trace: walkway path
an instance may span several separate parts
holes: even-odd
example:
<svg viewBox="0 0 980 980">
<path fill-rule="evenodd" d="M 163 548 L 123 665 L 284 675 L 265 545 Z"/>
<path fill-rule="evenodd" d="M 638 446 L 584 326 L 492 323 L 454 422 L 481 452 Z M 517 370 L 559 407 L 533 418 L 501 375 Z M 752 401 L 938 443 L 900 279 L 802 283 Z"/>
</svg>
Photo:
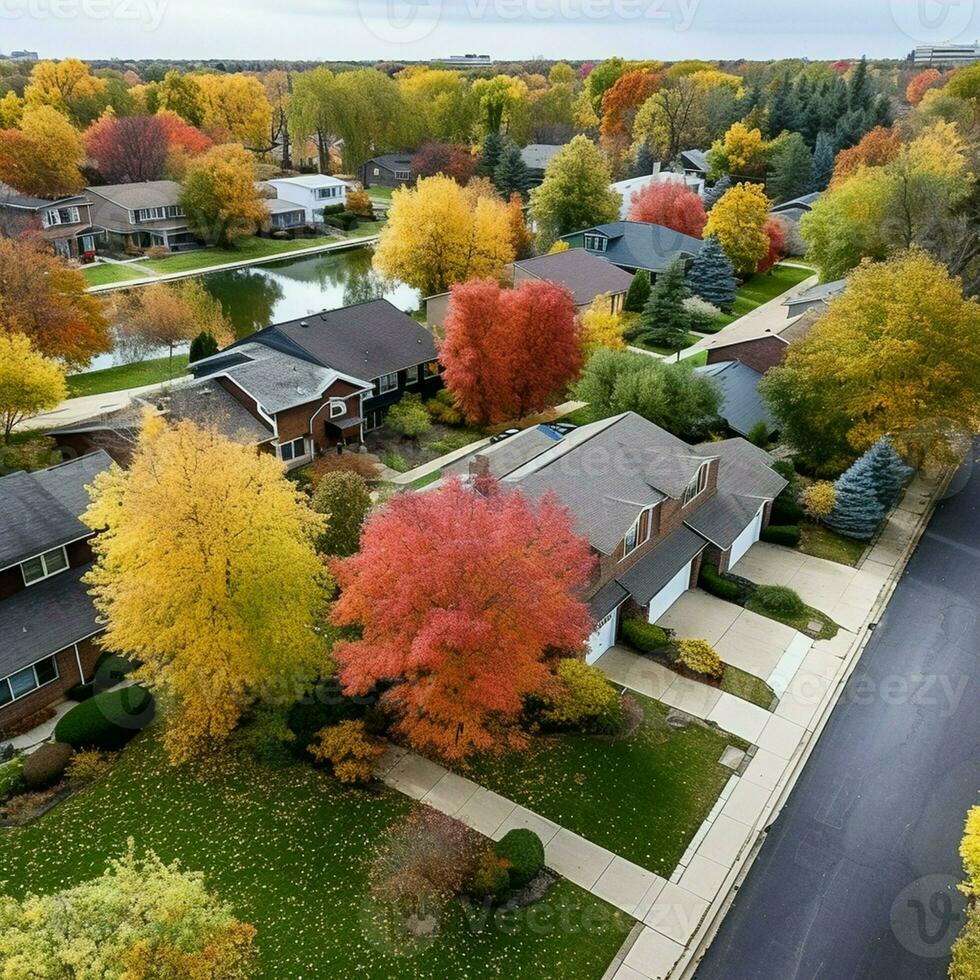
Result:
<svg viewBox="0 0 980 980">
<path fill-rule="evenodd" d="M 115 411 L 129 405 L 136 397 L 148 394 L 166 387 L 181 379 L 175 379 L 128 389 L 67 399 L 56 408 L 20 423 L 15 428 L 19 430 L 60 427 Z"/>
</svg>

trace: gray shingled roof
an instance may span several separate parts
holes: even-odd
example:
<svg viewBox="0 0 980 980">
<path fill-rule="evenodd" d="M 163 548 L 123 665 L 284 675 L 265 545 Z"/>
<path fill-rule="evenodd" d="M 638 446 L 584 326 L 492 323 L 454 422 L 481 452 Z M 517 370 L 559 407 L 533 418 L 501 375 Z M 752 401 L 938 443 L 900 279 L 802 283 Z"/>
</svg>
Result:
<svg viewBox="0 0 980 980">
<path fill-rule="evenodd" d="M 588 305 L 599 295 L 626 292 L 632 281 L 632 276 L 612 263 L 581 248 L 574 248 L 563 252 L 547 254 L 517 262 L 515 266 L 536 277 L 565 287 L 572 293 L 576 306 Z"/>
<path fill-rule="evenodd" d="M 166 414 L 172 420 L 188 419 L 200 425 L 211 424 L 222 434 L 233 441 L 245 444 L 260 443 L 272 438 L 273 434 L 271 427 L 251 414 L 242 404 L 217 382 L 207 379 L 202 381 L 177 387 L 170 391 Z"/>
<path fill-rule="evenodd" d="M 588 601 L 590 613 L 595 621 L 599 621 L 607 615 L 627 598 L 630 593 L 617 581 L 611 581 L 601 588 Z"/>
<path fill-rule="evenodd" d="M 411 159 L 411 154 L 405 153 L 393 153 L 375 156 L 368 160 L 366 165 L 373 163 L 378 163 L 383 167 L 392 171 L 410 169 Z"/>
<path fill-rule="evenodd" d="M 182 188 L 177 182 L 168 180 L 158 180 L 108 185 L 98 185 L 87 187 L 88 190 L 124 208 L 133 210 L 177 205 Z"/>
<path fill-rule="evenodd" d="M 847 280 L 842 278 L 830 282 L 817 284 L 784 300 L 782 305 L 793 306 L 804 304 L 808 304 L 825 301 L 839 294 L 846 288 Z"/>
<path fill-rule="evenodd" d="M 807 211 L 811 210 L 813 205 L 821 197 L 821 192 L 813 192 L 777 204 L 770 208 L 770 213 L 779 213 L 784 211 L 795 210 Z"/>
<path fill-rule="evenodd" d="M 704 365 L 695 369 L 697 373 L 710 377 L 720 390 L 721 400 L 718 413 L 731 429 L 746 436 L 759 421 L 765 422 L 770 433 L 776 428 L 767 406 L 756 388 L 763 374 L 736 360 Z"/>
<path fill-rule="evenodd" d="M 762 505 L 761 500 L 727 493 L 717 493 L 686 520 L 685 524 L 713 544 L 722 549 L 727 549 L 750 524 Z"/>
<path fill-rule="evenodd" d="M 706 155 L 705 151 L 698 149 L 688 149 L 680 152 L 680 157 L 685 158 L 695 168 L 706 173 L 710 170 L 710 165 Z"/>
<path fill-rule="evenodd" d="M 533 170 L 545 170 L 550 162 L 563 147 L 563 145 L 539 144 L 529 144 L 520 150 L 522 159 L 528 169 Z"/>
<path fill-rule="evenodd" d="M 602 256 L 610 262 L 623 267 L 640 268 L 656 272 L 662 271 L 673 259 L 680 255 L 693 257 L 698 254 L 703 244 L 702 240 L 651 222 L 620 221 L 581 230 L 563 238 L 575 237 L 584 233 L 597 233 L 607 236 L 609 240 Z"/>
<path fill-rule="evenodd" d="M 719 458 L 718 490 L 747 497 L 774 499 L 787 485 L 787 481 L 772 469 L 773 456 L 742 438 L 737 437 L 716 442 L 702 443 L 692 449 L 705 458 Z"/>
<path fill-rule="evenodd" d="M 705 540 L 688 527 L 682 525 L 670 534 L 658 545 L 634 565 L 618 579 L 619 584 L 628 590 L 639 605 L 645 605 L 693 558 L 702 552 L 707 545 Z"/>
<path fill-rule="evenodd" d="M 540 425 L 526 429 L 498 443 L 486 445 L 445 468 L 444 472 L 448 475 L 468 476 L 472 464 L 480 457 L 485 458 L 489 467 L 489 475 L 498 480 L 550 449 L 562 438 L 559 434 L 546 426 Z"/>
<path fill-rule="evenodd" d="M 95 475 L 111 465 L 110 456 L 101 451 L 34 473 L 16 472 L 0 478 L 0 568 L 8 567 L 63 544 L 83 537 L 92 532 L 78 519 L 90 502 L 83 488 L 92 481 Z M 6 616 L 7 602 L 2 605 Z"/>
<path fill-rule="evenodd" d="M 69 195 L 64 197 L 46 198 L 23 194 L 7 184 L 0 182 L 0 206 L 6 205 L 35 210 L 53 206 L 62 206 L 87 203 L 87 199 L 80 195 Z"/>
<path fill-rule="evenodd" d="M 15 672 L 100 630 L 92 600 L 80 579 L 91 566 L 84 566 L 68 570 L 23 590 L 2 602 L 0 621 L 0 677 Z"/>
</svg>

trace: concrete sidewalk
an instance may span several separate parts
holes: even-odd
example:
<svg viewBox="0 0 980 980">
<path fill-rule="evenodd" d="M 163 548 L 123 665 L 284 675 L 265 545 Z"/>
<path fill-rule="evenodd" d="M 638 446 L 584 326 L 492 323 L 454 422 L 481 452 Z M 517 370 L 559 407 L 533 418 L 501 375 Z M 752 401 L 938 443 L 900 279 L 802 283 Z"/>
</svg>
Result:
<svg viewBox="0 0 980 980">
<path fill-rule="evenodd" d="M 159 390 L 184 379 L 178 378 L 148 385 L 118 391 L 67 399 L 56 408 L 27 420 L 15 427 L 19 431 L 34 429 L 47 429 L 65 426 L 127 407 L 136 398 Z"/>
</svg>

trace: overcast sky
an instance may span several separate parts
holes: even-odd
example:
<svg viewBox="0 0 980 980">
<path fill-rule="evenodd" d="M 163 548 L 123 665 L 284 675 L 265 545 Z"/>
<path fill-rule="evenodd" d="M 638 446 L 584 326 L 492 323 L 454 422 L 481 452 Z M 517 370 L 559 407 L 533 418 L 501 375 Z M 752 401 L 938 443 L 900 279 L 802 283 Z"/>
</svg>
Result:
<svg viewBox="0 0 980 980">
<path fill-rule="evenodd" d="M 346 59 L 419 60 L 467 52 L 486 53 L 501 60 L 541 57 L 583 59 L 614 55 L 671 60 L 685 57 L 765 59 L 800 56 L 821 59 L 856 56 L 903 57 L 916 43 L 975 40 L 980 33 L 980 0 L 410 0 L 55 0 L 0 0 L 0 51 L 35 49 L 43 56 L 341 60 Z"/>
</svg>

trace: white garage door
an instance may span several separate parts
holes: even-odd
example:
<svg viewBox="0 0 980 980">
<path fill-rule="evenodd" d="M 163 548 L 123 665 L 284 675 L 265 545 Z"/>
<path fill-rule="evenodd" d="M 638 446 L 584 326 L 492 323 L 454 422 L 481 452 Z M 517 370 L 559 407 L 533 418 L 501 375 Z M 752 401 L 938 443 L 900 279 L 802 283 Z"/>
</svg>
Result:
<svg viewBox="0 0 980 980">
<path fill-rule="evenodd" d="M 617 608 L 600 620 L 590 638 L 586 659 L 586 663 L 590 664 L 595 662 L 602 654 L 614 644 L 619 610 Z"/>
<path fill-rule="evenodd" d="M 689 587 L 692 564 L 694 559 L 686 564 L 651 600 L 649 606 L 649 622 L 654 623 L 665 614 L 670 607 Z"/>
<path fill-rule="evenodd" d="M 761 533 L 763 509 L 761 507 L 754 519 L 736 539 L 731 546 L 729 564 L 729 569 L 748 551 L 752 544 L 758 541 Z"/>
</svg>

